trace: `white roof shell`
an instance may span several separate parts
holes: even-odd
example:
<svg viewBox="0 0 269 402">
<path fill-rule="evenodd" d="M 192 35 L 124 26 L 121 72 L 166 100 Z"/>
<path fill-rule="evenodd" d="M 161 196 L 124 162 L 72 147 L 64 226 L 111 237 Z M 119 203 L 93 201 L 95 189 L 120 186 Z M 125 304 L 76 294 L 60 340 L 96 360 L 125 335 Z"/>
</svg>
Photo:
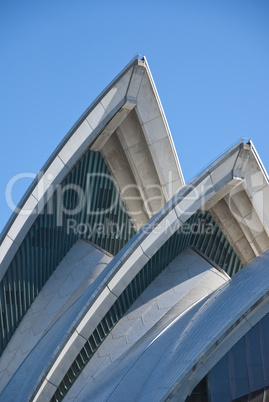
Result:
<svg viewBox="0 0 269 402">
<path fill-rule="evenodd" d="M 131 176 L 135 180 L 131 183 L 136 184 L 143 203 L 151 200 L 152 194 L 147 193 L 148 179 L 142 173 L 150 166 L 152 170 L 149 182 L 161 186 L 164 205 L 159 212 L 155 213 L 158 208 L 152 204 L 137 221 L 137 227 L 146 222 L 150 216 L 154 215 L 98 276 L 90 293 L 84 295 L 88 300 L 75 312 L 75 304 L 67 315 L 61 317 L 51 328 L 48 336 L 58 336 L 56 347 L 44 337 L 33 352 L 43 351 L 43 360 L 39 372 L 35 371 L 36 378 L 31 378 L 32 384 L 24 382 L 23 377 L 28 375 L 27 364 L 31 364 L 31 353 L 25 366 L 21 366 L 13 379 L 19 378 L 24 388 L 24 395 L 37 397 L 41 394 L 51 397 L 77 353 L 116 299 L 145 264 L 173 233 L 185 223 L 189 217 L 199 209 L 210 210 L 244 264 L 248 264 L 269 248 L 268 228 L 269 216 L 268 201 L 269 193 L 268 178 L 255 149 L 251 143 L 238 143 L 207 168 L 190 183 L 182 188 L 184 183 L 171 137 L 147 63 L 135 58 L 89 108 L 76 124 L 49 160 L 21 203 L 21 211 L 14 215 L 4 231 L 0 248 L 0 277 L 2 277 L 27 232 L 51 194 L 51 188 L 60 183 L 88 147 L 101 151 L 124 198 L 124 189 Z M 240 275 L 250 288 L 253 278 L 253 290 L 250 298 L 246 297 L 233 315 L 227 306 L 227 318 L 216 325 L 215 338 L 210 337 L 209 331 L 196 314 L 192 325 L 193 337 L 200 331 L 207 333 L 207 343 L 198 342 L 195 349 L 186 353 L 185 365 L 181 367 L 167 388 L 161 391 L 166 398 L 172 389 L 176 395 L 181 378 L 185 381 L 184 396 L 190 391 L 190 387 L 206 373 L 202 365 L 196 367 L 194 361 L 198 362 L 204 352 L 203 359 L 212 358 L 205 368 L 209 369 L 216 355 L 212 354 L 215 339 L 230 339 L 227 332 L 242 316 L 246 331 L 252 316 L 252 307 L 258 302 L 254 321 L 267 311 L 267 284 L 260 275 L 255 277 L 255 269 L 266 277 L 268 256 L 266 252 L 266 264 L 260 264 L 262 258 L 254 262 L 246 272 Z M 221 304 L 212 301 L 209 308 L 202 309 L 205 319 L 218 318 Z M 222 294 L 234 297 L 240 296 L 241 286 L 238 278 L 232 288 L 224 284 Z M 144 150 L 147 164 L 139 171 L 136 157 Z M 116 151 L 125 158 L 124 167 L 113 166 Z M 178 350 L 186 349 L 189 337 L 183 332 L 182 343 Z M 7 395 L 12 388 L 12 395 L 17 392 L 12 380 L 6 390 Z M 126 196 L 125 203 L 132 215 L 132 206 Z M 49 354 L 42 348 L 45 344 L 51 348 Z M 130 139 L 127 134 L 133 128 L 132 135 Z M 192 371 L 197 376 L 191 381 Z M 147 394 L 153 396 L 153 387 Z M 218 356 L 225 353 L 225 346 Z M 178 357 L 176 352 L 173 359 Z"/>
<path fill-rule="evenodd" d="M 90 106 L 79 119 L 49 159 L 37 176 L 8 222 L 1 235 L 0 244 L 0 281 L 3 276 L 13 257 L 36 218 L 55 191 L 57 187 L 88 148 L 101 152 L 109 167 L 136 228 L 140 227 L 184 185 L 184 181 L 168 125 L 145 57 L 140 60 L 136 56 L 121 72 Z M 124 160 L 123 165 L 119 166 L 112 165 L 114 160 Z M 144 205 L 148 206 L 145 211 Z"/>
<path fill-rule="evenodd" d="M 184 224 L 193 213 L 202 208 L 211 210 L 226 197 L 234 192 L 238 196 L 237 188 L 243 185 L 247 195 L 251 190 L 253 195 L 262 191 L 262 195 L 266 200 L 268 187 L 266 180 L 263 187 L 257 186 L 251 187 L 247 168 L 248 163 L 259 162 L 255 157 L 252 145 L 241 142 L 233 147 L 206 169 L 189 184 L 180 190 L 126 245 L 108 265 L 98 277 L 94 284 L 93 292 L 87 293 L 87 302 L 83 304 L 79 314 L 72 310 L 57 321 L 47 334 L 51 352 L 43 356 L 44 360 L 41 372 L 35 371 L 37 378 L 31 377 L 32 385 L 25 383 L 24 393 L 27 397 L 34 394 L 36 399 L 41 395 L 52 396 L 67 370 L 86 340 L 91 334 L 115 301 L 140 270 L 175 231 Z M 31 363 L 31 355 L 29 355 L 26 365 L 20 368 L 10 383 L 4 392 L 16 392 L 14 387 L 18 379 L 24 383 L 23 376 L 27 373 L 26 366 Z M 240 308 L 249 310 L 267 291 L 263 286 L 259 294 L 258 287 L 254 287 L 253 299 L 246 300 L 246 305 L 241 304 Z M 253 210 L 262 223 L 256 236 L 265 233 L 267 236 L 267 216 L 266 211 L 260 216 L 258 207 L 253 203 Z M 55 350 L 50 336 L 64 330 Z M 39 349 L 41 354 L 44 346 L 47 351 L 46 334 L 34 351 L 33 358 Z M 242 158 L 247 161 L 244 165 L 244 169 L 239 171 L 237 167 L 241 165 Z M 235 228 L 231 225 L 226 228 L 228 235 L 233 236 L 233 230 L 229 231 L 229 227 Z M 233 317 L 237 320 L 242 310 L 234 313 Z M 263 251 L 269 248 L 268 236 Z M 236 222 L 239 228 L 242 223 L 239 218 Z M 260 278 L 259 281 L 267 288 L 267 284 Z M 259 170 L 265 180 L 264 171 Z M 209 338 L 210 343 L 213 339 Z"/>
</svg>

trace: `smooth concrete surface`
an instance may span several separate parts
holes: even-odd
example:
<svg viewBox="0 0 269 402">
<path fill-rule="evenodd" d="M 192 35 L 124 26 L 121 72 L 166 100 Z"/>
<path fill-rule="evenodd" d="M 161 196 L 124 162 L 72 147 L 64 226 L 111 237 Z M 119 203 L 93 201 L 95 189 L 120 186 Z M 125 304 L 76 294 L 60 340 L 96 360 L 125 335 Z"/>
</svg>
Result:
<svg viewBox="0 0 269 402">
<path fill-rule="evenodd" d="M 190 325 L 186 332 L 181 344 L 182 356 L 182 360 L 187 362 L 184 369 L 179 367 L 178 373 L 181 372 L 176 381 L 173 391 L 170 395 L 169 400 L 183 401 L 191 392 L 194 387 L 203 377 L 224 355 L 241 338 L 269 312 L 269 272 L 268 268 L 269 264 L 269 251 L 266 251 L 233 277 L 231 281 L 219 289 L 205 304 L 197 317 Z M 192 343 L 194 339 L 196 341 L 187 359 L 186 343 Z M 179 362 L 179 354 L 174 363 L 176 366 Z M 214 326 L 210 325 L 214 321 Z"/>
<path fill-rule="evenodd" d="M 158 106 L 158 102 L 153 100 L 155 97 L 148 75 L 144 73 L 143 80 L 146 80 L 147 85 L 147 89 L 150 93 L 148 99 L 144 99 L 143 104 L 143 111 L 147 105 L 148 114 L 152 108 L 158 117 L 152 121 L 145 123 L 151 129 L 145 130 L 144 121 L 144 115 L 140 116 L 139 102 L 136 107 L 123 119 L 114 132 L 109 132 L 105 129 L 99 136 L 93 145 L 92 149 L 101 151 L 102 154 L 115 180 L 127 210 L 133 222 L 136 229 L 138 229 L 146 223 L 175 193 L 175 192 L 181 188 L 183 183 L 179 174 L 173 148 L 171 145 L 171 140 L 168 129 L 165 125 Z"/>
<path fill-rule="evenodd" d="M 153 78 L 146 60 L 145 63 L 147 74 L 144 74 L 141 83 L 137 97 L 137 106 L 138 114 L 142 124 L 147 142 L 149 143 L 149 150 L 151 151 L 154 163 L 159 175 L 160 180 L 166 191 L 167 195 L 167 199 L 169 199 L 176 193 L 169 193 L 172 187 L 170 183 L 177 181 L 179 179 L 181 182 L 181 186 L 184 185 L 184 179 L 181 170 L 173 142 L 169 128 L 161 103 Z M 151 121 L 155 120 L 156 118 L 160 124 L 158 131 L 156 134 L 156 122 L 146 125 Z M 159 139 L 163 136 L 161 133 L 163 126 L 167 134 L 166 138 Z M 159 143 L 159 142 L 160 140 L 162 143 L 162 150 Z M 145 104 L 146 98 L 149 103 Z"/>
<path fill-rule="evenodd" d="M 142 268 L 148 259 L 147 252 L 152 255 L 157 251 L 182 224 L 182 222 L 188 220 L 184 209 L 182 221 L 180 213 L 176 209 L 180 210 L 181 203 L 185 203 L 186 198 L 190 195 L 188 202 L 188 208 L 192 213 L 209 201 L 210 198 L 216 194 L 210 177 L 211 173 L 214 169 L 210 167 L 194 180 L 191 186 L 186 186 L 157 213 L 128 243 L 111 262 L 104 273 L 104 277 L 99 280 L 99 284 L 94 295 L 88 300 L 89 308 L 85 309 L 85 313 L 80 315 L 79 320 L 74 324 L 73 329 L 80 333 L 85 328 L 87 333 L 83 332 L 83 336 L 90 335 L 94 328 L 92 323 L 97 323 L 101 317 L 98 311 L 100 307 L 104 316 L 114 302 L 114 288 L 117 295 L 121 294 L 132 279 Z M 63 352 L 69 354 L 71 351 L 64 346 L 63 349 L 59 349 L 58 354 L 51 363 L 50 370 L 54 377 L 54 383 L 60 383 L 60 377 L 57 376 L 57 367 L 59 368 L 59 372 L 62 373 L 62 361 L 66 361 Z M 214 168 L 219 168 L 224 164 L 231 161 L 230 156 L 235 153 L 239 154 L 242 144 L 234 147 L 221 157 L 213 164 Z M 224 169 L 224 178 L 220 177 L 219 180 L 225 185 L 230 182 L 230 177 Z M 135 254 L 140 246 L 144 255 L 137 259 Z M 43 387 L 43 380 L 39 383 L 38 387 Z M 197 196 L 196 198 L 192 193 L 194 188 Z M 148 242 L 149 235 L 153 241 Z M 62 343 L 66 346 L 66 340 Z M 230 163 L 231 172 L 233 167 Z M 74 347 L 71 342 L 70 348 Z M 195 206 L 193 211 L 192 203 Z M 162 230 L 157 230 L 159 226 Z M 174 217 L 170 220 L 169 216 Z M 178 213 L 179 217 L 175 219 Z"/>
<path fill-rule="evenodd" d="M 124 264 L 122 269 L 117 271 L 115 274 L 110 280 L 108 284 L 108 287 L 112 293 L 119 297 L 122 292 L 122 289 L 125 289 L 132 280 L 136 275 L 138 271 L 136 267 L 139 266 L 143 266 L 149 261 L 149 257 L 144 253 L 142 248 L 139 245 L 134 251 L 131 258 Z"/>
<path fill-rule="evenodd" d="M 267 177 L 262 169 L 261 163 L 257 157 L 255 149 L 251 143 L 245 144 L 235 159 L 233 171 L 233 177 L 240 177 L 240 182 L 219 200 L 215 204 L 207 205 L 208 208 L 232 245 L 242 262 L 246 265 L 269 248 L 268 212 L 265 205 L 268 205 L 268 181 Z"/>
<path fill-rule="evenodd" d="M 111 260 L 110 256 L 104 253 L 90 244 L 83 241 L 79 240 L 71 249 L 63 260 L 56 269 L 33 303 L 16 330 L 0 359 L 0 394 L 19 368 L 37 345 L 41 339 L 60 317 L 64 315 L 75 302 L 91 287 L 95 280 L 100 274 Z M 83 346 L 86 340 L 82 337 L 79 345 Z"/>
<path fill-rule="evenodd" d="M 165 199 L 161 206 L 175 193 L 167 194 L 167 189 L 175 191 L 175 186 L 171 186 L 169 180 L 184 185 L 184 181 L 171 136 L 157 92 L 146 59 L 140 60 L 136 57 L 104 91 L 82 116 L 48 161 L 42 171 L 28 191 L 20 205 L 21 211 L 18 213 L 14 213 L 3 233 L 0 245 L 0 281 L 3 276 L 18 248 L 36 218 L 50 198 L 57 187 L 89 146 L 94 145 L 94 141 L 98 141 L 102 144 L 102 136 L 107 139 L 110 128 L 105 132 L 106 127 L 110 125 L 112 120 L 119 112 L 122 118 L 118 123 L 121 123 L 135 105 L 137 110 L 141 112 L 139 123 L 142 125 L 150 120 L 150 116 L 159 117 L 160 130 L 166 130 L 167 140 L 163 152 L 170 154 L 168 164 L 157 167 L 157 174 L 161 183 L 160 190 L 165 193 Z M 159 156 L 152 154 L 153 162 L 148 162 L 151 168 L 160 162 L 153 160 Z M 140 227 L 145 223 L 146 217 L 141 215 Z M 146 136 L 152 136 L 149 131 L 154 133 L 155 127 L 146 132 Z M 30 197 L 34 197 L 34 205 L 28 205 Z M 155 177 L 149 177 L 154 181 L 149 184 L 156 184 Z M 156 205 L 151 212 L 156 213 Z M 13 242 L 4 239 L 8 236 Z M 172 172 L 173 177 L 167 173 Z M 107 141 L 104 141 L 104 149 Z M 120 191 L 124 190 L 119 187 Z"/>
<path fill-rule="evenodd" d="M 261 319 L 269 310 L 269 250 L 242 270 L 231 281 L 215 282 L 211 267 L 210 271 L 211 278 L 205 278 L 199 270 L 199 262 L 191 263 L 186 253 L 178 258 L 179 266 L 184 262 L 189 278 L 182 276 L 183 292 L 180 300 L 176 301 L 169 292 L 174 284 L 179 293 L 181 284 L 177 283 L 176 276 L 169 280 L 169 275 L 177 272 L 176 264 L 172 263 L 142 295 L 140 299 L 111 332 L 111 336 L 104 341 L 97 353 L 88 364 L 65 398 L 66 401 L 86 401 L 90 398 L 96 401 L 123 401 L 128 397 L 128 401 L 160 401 L 167 400 L 184 401 L 192 390 L 225 353 Z M 188 281 L 193 278 L 190 292 L 185 293 Z M 203 286 L 212 286 L 211 291 Z M 163 313 L 157 310 L 163 308 Z M 193 268 L 192 274 L 189 268 Z"/>
<path fill-rule="evenodd" d="M 77 129 L 69 140 L 59 152 L 59 156 L 65 165 L 71 168 L 77 159 L 78 158 L 78 154 L 81 154 L 81 146 L 85 146 L 85 143 L 89 137 L 91 141 L 92 139 L 91 133 L 93 131 L 86 119 L 81 124 Z"/>
<path fill-rule="evenodd" d="M 125 103 L 122 107 L 113 117 L 106 126 L 101 135 L 98 136 L 91 147 L 92 150 L 100 152 L 104 147 L 106 143 L 112 135 L 126 118 L 131 111 L 135 106 L 135 104 Z"/>
<path fill-rule="evenodd" d="M 95 306 L 101 306 L 103 316 L 107 312 L 115 300 L 115 296 L 110 289 L 117 288 L 117 294 L 121 293 L 132 279 L 144 265 L 145 261 L 143 258 L 139 259 L 134 258 L 137 247 L 140 245 L 146 257 L 148 251 L 152 256 L 170 236 L 181 226 L 182 222 L 180 218 L 175 219 L 175 208 L 179 208 L 180 204 L 185 202 L 186 197 L 191 193 L 192 189 L 187 187 L 182 189 L 171 201 L 167 203 L 163 209 L 151 219 L 144 229 L 139 232 L 112 261 L 108 269 L 104 271 L 105 276 L 102 283 L 102 276 L 98 282 L 99 284 L 95 293 L 88 299 L 89 309 L 85 311 L 85 315 L 81 314 L 78 321 L 73 323 L 73 330 L 77 330 L 81 321 L 86 331 L 85 338 L 90 335 L 90 331 L 93 331 L 93 323 L 98 324 L 98 320 L 102 318 Z M 192 186 L 196 189 L 199 199 L 191 195 L 189 202 L 190 206 L 195 203 L 195 208 L 200 207 L 209 200 L 211 196 L 216 193 L 209 184 L 210 169 L 196 179 L 197 183 L 194 181 Z M 50 364 L 50 371 L 49 376 L 53 374 L 55 386 L 62 379 L 57 375 L 62 372 L 62 368 L 63 364 L 66 360 L 65 354 L 69 355 L 73 354 L 70 349 L 66 348 L 66 342 L 68 342 L 68 338 L 62 341 L 64 349 L 58 348 L 58 353 Z M 226 163 L 227 156 L 225 155 L 220 158 L 215 166 L 219 167 L 222 163 Z M 240 151 L 236 148 L 229 151 L 233 153 Z M 146 240 L 148 236 L 153 237 L 150 243 Z M 70 348 L 75 348 L 75 344 L 69 343 Z M 37 387 L 43 387 L 42 380 Z M 174 219 L 168 219 L 169 215 L 174 216 Z M 187 218 L 184 210 L 184 222 Z M 156 230 L 156 226 L 160 226 L 161 230 Z M 208 188 L 204 189 L 206 181 Z"/>
<path fill-rule="evenodd" d="M 149 356 L 147 361 L 141 357 L 147 350 L 179 317 L 184 315 L 201 300 L 206 298 L 229 279 L 214 268 L 200 256 L 190 249 L 186 249 L 168 265 L 168 266 L 141 295 L 130 309 L 114 328 L 85 368 L 66 396 L 65 400 L 82 401 L 91 399 L 96 401 L 113 400 L 123 400 L 124 388 L 129 394 L 128 400 L 134 400 L 134 395 L 138 395 L 142 383 L 146 381 L 151 373 L 150 366 L 158 364 L 159 353 Z M 143 362 L 137 363 L 142 358 Z"/>
<path fill-rule="evenodd" d="M 88 300 L 87 307 L 84 308 L 84 313 L 80 315 L 78 320 L 73 322 L 72 332 L 80 327 L 80 323 L 83 322 L 83 328 L 87 328 L 86 332 L 83 336 L 87 337 L 93 329 L 92 323 L 97 323 L 101 316 L 98 311 L 94 306 L 101 306 L 103 316 L 107 312 L 115 300 L 111 289 L 116 286 L 118 295 L 125 289 L 129 282 L 139 271 L 146 262 L 142 258 L 138 260 L 134 258 L 137 248 L 140 246 L 146 257 L 149 250 L 150 255 L 154 254 L 169 237 L 181 226 L 182 222 L 187 220 L 186 209 L 191 213 L 196 212 L 197 208 L 202 207 L 209 201 L 211 197 L 217 195 L 218 182 L 213 186 L 211 174 L 217 169 L 221 172 L 221 166 L 224 165 L 223 173 L 224 177 L 218 175 L 218 179 L 224 187 L 232 182 L 227 163 L 232 173 L 234 158 L 230 158 L 235 154 L 239 155 L 240 151 L 243 147 L 243 144 L 238 144 L 222 156 L 193 181 L 190 185 L 185 187 L 164 206 L 145 226 L 142 230 L 138 232 L 118 254 L 104 271 L 104 275 L 99 278 L 95 293 Z M 62 373 L 62 365 L 61 361 L 65 361 L 64 350 L 66 354 L 72 354 L 70 349 L 66 348 L 66 342 L 68 342 L 68 338 L 62 341 L 62 345 L 57 354 L 50 363 L 50 369 L 56 379 L 54 384 L 60 382 L 60 378 L 57 374 L 57 367 L 60 369 L 58 373 Z M 178 215 L 178 219 L 168 219 L 169 215 L 174 214 L 173 209 Z M 184 207 L 181 215 L 180 205 L 187 202 L 188 205 Z M 147 240 L 148 236 L 152 236 L 152 242 L 148 243 Z M 155 230 L 159 225 L 163 229 L 159 231 Z M 37 387 L 43 386 L 42 380 Z M 73 347 L 72 343 L 69 343 L 71 349 Z M 59 362 L 59 355 L 61 358 Z"/>
<path fill-rule="evenodd" d="M 247 264 L 269 248 L 269 215 L 268 198 L 269 194 L 268 179 L 253 144 L 237 144 L 225 153 L 186 186 L 182 187 L 184 182 L 166 119 L 147 63 L 145 59 L 133 62 L 111 85 L 84 114 L 69 135 L 54 153 L 46 165 L 44 171 L 36 180 L 24 199 L 28 214 L 23 209 L 17 217 L 13 217 L 6 230 L 0 246 L 0 279 L 2 277 L 37 215 L 51 196 L 54 190 L 89 146 L 102 153 L 111 171 L 133 221 L 137 228 L 144 226 L 108 265 L 109 256 L 101 270 L 97 267 L 96 273 L 89 283 L 75 279 L 75 271 L 66 281 L 66 287 L 60 288 L 60 280 L 53 280 L 43 287 L 44 297 L 39 311 L 52 317 L 36 323 L 38 316 L 34 314 L 21 322 L 29 331 L 26 339 L 25 331 L 17 331 L 13 346 L 10 342 L 4 354 L 9 371 L 0 369 L 0 383 L 6 384 L 11 372 L 11 379 L 4 391 L 5 400 L 12 400 L 20 388 L 22 398 L 49 396 L 60 382 L 72 359 L 83 342 L 87 338 L 121 293 L 149 259 L 189 217 L 199 209 L 209 209 L 243 262 Z M 174 333 L 187 317 L 198 322 L 196 314 L 207 296 L 194 287 L 191 299 L 194 305 L 182 302 L 181 309 L 165 329 L 163 338 L 158 336 L 153 344 L 157 346 L 160 338 L 173 342 Z M 206 369 L 203 365 L 192 374 L 188 374 L 190 361 L 194 356 L 186 355 L 185 371 L 176 373 L 167 389 L 153 395 L 149 389 L 149 398 L 172 389 L 178 393 L 178 378 L 192 378 L 188 384 L 193 384 Z M 215 333 L 223 342 L 223 350 L 250 325 L 245 317 L 234 333 Z M 203 353 L 208 368 L 214 359 L 211 342 L 208 338 L 208 347 L 201 352 L 196 349 L 191 353 Z M 231 323 L 234 318 L 228 310 L 224 322 Z M 189 342 L 183 331 L 183 346 Z M 58 301 L 49 303 L 51 293 Z M 34 371 L 32 364 L 41 356 Z M 153 310 L 158 317 L 160 305 Z M 33 311 L 40 304 L 33 302 Z M 30 348 L 31 338 L 36 347 Z M 250 312 L 253 322 L 256 313 Z M 92 259 L 91 266 L 94 271 L 95 263 Z M 28 373 L 31 380 L 25 381 Z M 186 310 L 184 317 L 179 314 Z M 125 384 L 121 391 L 124 396 Z M 176 354 L 170 359 L 178 359 Z M 137 187 L 128 188 L 130 184 Z M 165 308 L 165 300 L 161 308 Z M 219 355 L 222 349 L 218 348 Z"/>
<path fill-rule="evenodd" d="M 164 243 L 167 239 L 168 235 L 169 237 L 181 226 L 181 222 L 178 218 L 175 209 L 172 209 L 165 217 L 162 221 L 158 223 L 155 227 L 141 243 L 141 247 L 143 251 L 148 258 L 151 258 L 156 252 Z"/>
<path fill-rule="evenodd" d="M 136 103 L 137 99 L 138 92 L 140 87 L 142 78 L 143 78 L 144 74 L 146 74 L 145 63 L 145 57 L 144 60 L 138 60 L 138 64 L 134 67 L 133 72 L 132 79 L 129 86 L 126 96 L 126 100 L 131 103 Z"/>
</svg>

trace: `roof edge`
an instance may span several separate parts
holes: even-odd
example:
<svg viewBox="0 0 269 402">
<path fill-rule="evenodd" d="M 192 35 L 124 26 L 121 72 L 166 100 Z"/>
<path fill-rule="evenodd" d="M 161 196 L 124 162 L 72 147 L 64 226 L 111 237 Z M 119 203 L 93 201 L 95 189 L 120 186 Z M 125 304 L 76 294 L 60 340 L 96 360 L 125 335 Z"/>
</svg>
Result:
<svg viewBox="0 0 269 402">
<path fill-rule="evenodd" d="M 22 209 L 35 187 L 38 182 L 52 162 L 57 156 L 60 151 L 85 119 L 88 114 L 96 107 L 101 100 L 115 85 L 126 73 L 128 70 L 138 64 L 138 60 L 142 58 L 137 54 L 120 72 L 104 89 L 95 99 L 77 120 L 49 157 L 23 195 L 17 206 L 18 209 Z M 14 210 L 10 217 L 2 230 L 0 234 L 0 247 L 2 243 L 8 232 L 15 220 L 18 214 Z"/>
</svg>

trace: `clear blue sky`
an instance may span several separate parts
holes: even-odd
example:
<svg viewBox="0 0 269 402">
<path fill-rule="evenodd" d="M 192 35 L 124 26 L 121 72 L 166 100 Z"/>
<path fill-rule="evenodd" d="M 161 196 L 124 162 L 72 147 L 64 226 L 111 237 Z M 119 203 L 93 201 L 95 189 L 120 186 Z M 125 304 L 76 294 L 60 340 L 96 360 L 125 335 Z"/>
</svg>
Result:
<svg viewBox="0 0 269 402">
<path fill-rule="evenodd" d="M 11 213 L 5 202 L 5 187 L 12 176 L 22 172 L 38 172 L 58 144 L 85 109 L 136 53 L 146 56 L 154 78 L 172 134 L 186 181 L 240 137 L 252 139 L 267 169 L 269 170 L 269 0 L 187 0 L 145 1 L 35 0 L 1 0 L 0 5 L 0 130 L 1 136 L 0 159 L 0 230 L 3 228 Z M 14 198 L 17 203 L 30 183 L 29 179 L 20 182 L 15 188 Z"/>
</svg>

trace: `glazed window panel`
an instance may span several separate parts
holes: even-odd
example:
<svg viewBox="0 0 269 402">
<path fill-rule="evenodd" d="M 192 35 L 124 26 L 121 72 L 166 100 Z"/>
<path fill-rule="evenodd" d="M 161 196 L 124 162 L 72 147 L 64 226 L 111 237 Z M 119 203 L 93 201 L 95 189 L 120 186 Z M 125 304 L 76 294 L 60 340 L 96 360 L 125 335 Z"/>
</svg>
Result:
<svg viewBox="0 0 269 402">
<path fill-rule="evenodd" d="M 245 341 L 248 373 L 249 379 L 250 390 L 251 392 L 255 391 L 264 387 L 264 380 L 262 360 L 261 352 L 260 335 L 259 326 L 257 325 L 251 329 L 246 335 L 246 343 Z"/>
<path fill-rule="evenodd" d="M 269 353 L 269 314 L 268 314 L 260 321 L 259 325 L 260 333 L 261 347 L 261 351 L 263 363 L 264 379 L 265 385 L 269 385 L 269 357 L 268 359 Z"/>
<path fill-rule="evenodd" d="M 232 350 L 228 352 L 229 372 L 230 376 L 231 388 L 232 399 L 235 399 L 250 392 L 249 387 L 248 377 L 247 364 L 245 350 L 245 340 L 243 337 L 232 349 Z"/>
<path fill-rule="evenodd" d="M 210 374 L 210 384 L 211 402 L 227 402 L 231 401 L 231 397 L 230 382 L 228 366 L 228 357 L 226 354 L 216 365 L 213 370 Z"/>
</svg>

